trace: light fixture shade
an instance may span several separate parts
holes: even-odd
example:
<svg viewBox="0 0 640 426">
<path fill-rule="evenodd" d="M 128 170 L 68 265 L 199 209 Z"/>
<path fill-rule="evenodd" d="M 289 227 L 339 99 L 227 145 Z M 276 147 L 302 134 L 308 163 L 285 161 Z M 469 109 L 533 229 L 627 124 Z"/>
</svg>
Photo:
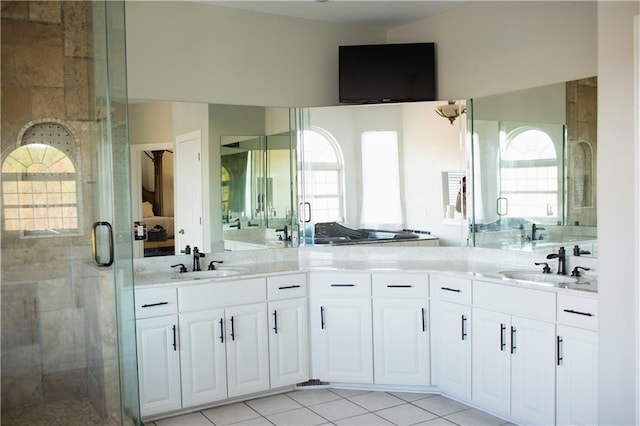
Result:
<svg viewBox="0 0 640 426">
<path fill-rule="evenodd" d="M 448 104 L 439 106 L 435 108 L 436 113 L 442 117 L 447 118 L 453 126 L 453 123 L 457 117 L 466 112 L 466 106 L 456 104 L 457 101 L 448 101 Z"/>
</svg>

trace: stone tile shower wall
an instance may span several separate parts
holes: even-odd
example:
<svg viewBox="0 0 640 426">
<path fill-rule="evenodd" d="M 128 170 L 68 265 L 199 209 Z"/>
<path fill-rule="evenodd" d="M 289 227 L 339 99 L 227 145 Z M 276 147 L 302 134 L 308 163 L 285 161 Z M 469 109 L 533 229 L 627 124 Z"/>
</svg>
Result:
<svg viewBox="0 0 640 426">
<path fill-rule="evenodd" d="M 567 117 L 567 156 L 568 160 L 567 193 L 567 225 L 596 226 L 597 166 L 597 76 L 568 82 L 566 87 Z"/>
<path fill-rule="evenodd" d="M 93 116 L 92 83 L 93 65 L 90 2 L 74 1 L 1 1 L 1 87 L 1 145 L 2 159 L 17 146 L 20 131 L 31 123 L 43 121 L 58 122 L 72 130 L 77 140 L 76 170 L 81 174 L 78 180 L 80 236 L 22 238 L 19 232 L 2 229 L 1 336 L 1 404 L 3 412 L 21 407 L 68 399 L 89 398 L 102 416 L 117 409 L 118 384 L 112 377 L 117 377 L 113 312 L 113 292 L 108 281 L 101 284 L 97 273 L 90 264 L 93 200 L 90 196 L 96 179 L 92 155 L 91 137 Z"/>
</svg>

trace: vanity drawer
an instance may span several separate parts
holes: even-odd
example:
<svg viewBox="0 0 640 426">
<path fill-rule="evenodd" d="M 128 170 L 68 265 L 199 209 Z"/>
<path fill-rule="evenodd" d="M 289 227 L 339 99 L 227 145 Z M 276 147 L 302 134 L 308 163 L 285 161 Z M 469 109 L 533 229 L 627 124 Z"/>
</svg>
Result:
<svg viewBox="0 0 640 426">
<path fill-rule="evenodd" d="M 310 275 L 310 294 L 313 296 L 319 296 L 333 298 L 338 298 L 371 297 L 371 279 L 369 273 L 339 272 L 333 272 L 329 273 L 321 272 L 312 272 Z"/>
<path fill-rule="evenodd" d="M 135 314 L 137 319 L 173 314 L 177 312 L 177 304 L 176 287 L 170 288 L 143 290 L 135 292 Z"/>
<path fill-rule="evenodd" d="M 271 277 L 267 277 L 268 299 L 271 300 L 278 300 L 295 298 L 307 296 L 307 281 L 306 274 L 292 274 L 290 275 L 277 276 Z"/>
<path fill-rule="evenodd" d="M 248 279 L 218 282 L 212 282 L 196 285 L 183 286 L 178 288 L 179 312 L 193 311 L 254 303 L 266 302 L 266 282 L 265 278 L 255 278 L 253 279 Z"/>
<path fill-rule="evenodd" d="M 471 289 L 471 280 L 469 279 L 443 275 L 431 274 L 429 279 L 430 281 L 430 294 L 432 298 L 439 300 L 447 301 L 461 304 L 470 305 L 472 300 Z"/>
<path fill-rule="evenodd" d="M 415 299 L 416 298 L 428 298 L 428 275 L 423 273 L 374 273 L 372 276 L 372 292 L 374 297 Z"/>
<path fill-rule="evenodd" d="M 598 300 L 596 299 L 563 294 L 558 294 L 557 313 L 557 323 L 596 331 L 598 330 Z"/>
<path fill-rule="evenodd" d="M 481 308 L 513 315 L 545 321 L 555 322 L 556 316 L 556 295 L 554 292 L 542 291 L 508 285 L 498 284 L 481 281 L 474 281 L 473 285 L 474 289 L 474 306 Z"/>
</svg>

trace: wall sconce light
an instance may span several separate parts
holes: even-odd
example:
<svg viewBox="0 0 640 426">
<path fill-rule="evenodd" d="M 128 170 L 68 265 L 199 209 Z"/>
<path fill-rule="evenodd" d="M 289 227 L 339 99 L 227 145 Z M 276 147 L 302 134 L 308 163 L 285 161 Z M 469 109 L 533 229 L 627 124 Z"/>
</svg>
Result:
<svg viewBox="0 0 640 426">
<path fill-rule="evenodd" d="M 448 101 L 448 105 L 443 105 L 436 107 L 435 112 L 439 115 L 449 120 L 452 126 L 457 117 L 466 112 L 466 106 L 456 104 L 457 101 Z"/>
</svg>

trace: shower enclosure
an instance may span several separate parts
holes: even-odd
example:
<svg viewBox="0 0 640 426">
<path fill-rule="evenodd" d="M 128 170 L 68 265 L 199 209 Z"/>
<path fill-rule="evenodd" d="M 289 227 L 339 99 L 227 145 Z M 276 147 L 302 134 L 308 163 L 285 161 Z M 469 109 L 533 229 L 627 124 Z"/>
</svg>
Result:
<svg viewBox="0 0 640 426">
<path fill-rule="evenodd" d="M 82 2 L 72 1 L 14 2 L 2 1 L 2 96 L 1 273 L 1 421 L 2 425 L 45 424 L 121 425 L 140 424 L 137 381 L 133 288 L 132 240 L 129 188 L 124 8 L 124 1 Z"/>
</svg>

